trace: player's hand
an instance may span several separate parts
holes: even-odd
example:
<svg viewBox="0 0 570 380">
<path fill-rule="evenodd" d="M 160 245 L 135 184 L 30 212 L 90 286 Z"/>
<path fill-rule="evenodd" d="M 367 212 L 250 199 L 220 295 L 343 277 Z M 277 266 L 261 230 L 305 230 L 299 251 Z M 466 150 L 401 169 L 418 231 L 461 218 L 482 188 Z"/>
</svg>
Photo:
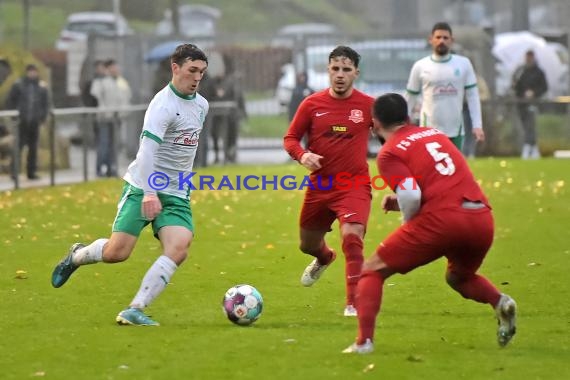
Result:
<svg viewBox="0 0 570 380">
<path fill-rule="evenodd" d="M 390 211 L 400 211 L 400 209 L 397 201 L 397 197 L 394 193 L 390 195 L 385 195 L 381 203 L 381 206 L 385 213 L 387 213 Z"/>
<path fill-rule="evenodd" d="M 472 130 L 476 141 L 478 142 L 482 142 L 485 140 L 485 136 L 484 132 L 482 128 L 473 128 Z"/>
<path fill-rule="evenodd" d="M 142 201 L 142 216 L 147 220 L 154 220 L 160 213 L 162 209 L 161 202 L 156 194 L 145 194 Z"/>
<path fill-rule="evenodd" d="M 301 156 L 300 163 L 310 171 L 314 171 L 321 168 L 322 167 L 320 161 L 320 160 L 324 157 L 317 154 L 309 152 L 306 152 Z"/>
</svg>

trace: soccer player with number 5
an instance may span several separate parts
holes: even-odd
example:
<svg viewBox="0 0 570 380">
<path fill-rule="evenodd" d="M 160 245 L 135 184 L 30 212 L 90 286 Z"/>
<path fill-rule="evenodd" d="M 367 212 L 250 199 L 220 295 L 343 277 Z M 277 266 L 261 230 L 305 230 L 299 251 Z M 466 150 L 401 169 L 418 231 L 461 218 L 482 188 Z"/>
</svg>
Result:
<svg viewBox="0 0 570 380">
<path fill-rule="evenodd" d="M 355 342 L 342 352 L 349 353 L 367 353 L 372 352 L 376 317 L 380 309 L 383 285 L 386 279 L 396 273 L 405 274 L 416 268 L 427 264 L 441 257 L 447 257 L 446 281 L 451 287 L 465 298 L 489 305 L 494 308 L 499 324 L 497 335 L 499 346 L 505 346 L 516 333 L 515 319 L 516 303 L 509 295 L 502 294 L 488 279 L 476 273 L 492 244 L 494 232 L 493 216 L 487 199 L 474 177 L 461 153 L 444 133 L 434 128 L 420 128 L 410 125 L 406 101 L 401 95 L 391 93 L 383 95 L 376 99 L 373 108 L 374 132 L 387 140 L 378 155 L 377 163 L 380 173 L 387 178 L 404 178 L 401 182 L 390 185 L 395 193 L 384 197 L 381 207 L 386 211 L 401 211 L 403 215 L 403 224 L 380 244 L 375 253 L 364 262 L 361 278 L 357 286 L 356 305 L 358 317 L 358 336 Z"/>
</svg>

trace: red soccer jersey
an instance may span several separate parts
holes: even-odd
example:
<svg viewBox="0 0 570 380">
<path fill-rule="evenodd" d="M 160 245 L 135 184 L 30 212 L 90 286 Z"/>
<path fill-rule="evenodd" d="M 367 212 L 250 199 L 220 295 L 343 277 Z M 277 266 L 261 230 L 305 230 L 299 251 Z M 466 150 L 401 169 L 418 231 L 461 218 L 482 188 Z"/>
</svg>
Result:
<svg viewBox="0 0 570 380">
<path fill-rule="evenodd" d="M 298 161 L 307 150 L 324 157 L 321 161 L 321 169 L 314 171 L 312 177 L 318 176 L 329 177 L 341 172 L 346 172 L 352 175 L 369 175 L 367 160 L 367 152 L 368 140 L 372 124 L 371 111 L 374 100 L 373 98 L 355 89 L 347 99 L 338 99 L 331 97 L 328 89 L 313 94 L 306 98 L 300 105 L 284 139 L 284 147 L 291 157 Z M 308 146 L 306 150 L 301 146 L 300 142 L 304 134 L 308 134 Z"/>
<path fill-rule="evenodd" d="M 421 190 L 421 212 L 430 212 L 435 210 L 460 207 L 463 201 L 480 201 L 489 206 L 486 198 L 468 166 L 462 154 L 442 131 L 431 128 L 420 128 L 412 125 L 408 125 L 397 130 L 390 140 L 384 144 L 377 157 L 378 168 L 384 180 L 394 190 L 400 180 L 407 177 L 414 177 Z"/>
</svg>

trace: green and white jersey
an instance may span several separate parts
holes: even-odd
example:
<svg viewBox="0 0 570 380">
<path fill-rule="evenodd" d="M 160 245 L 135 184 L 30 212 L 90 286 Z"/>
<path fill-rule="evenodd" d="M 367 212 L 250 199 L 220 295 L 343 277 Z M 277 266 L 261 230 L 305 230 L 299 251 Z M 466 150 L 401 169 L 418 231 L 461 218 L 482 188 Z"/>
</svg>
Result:
<svg viewBox="0 0 570 380">
<path fill-rule="evenodd" d="M 476 87 L 477 81 L 471 62 L 465 57 L 459 55 L 451 54 L 440 61 L 431 56 L 425 57 L 417 61 L 412 68 L 407 85 L 407 99 L 411 105 L 416 102 L 410 102 L 410 99 L 415 97 L 421 93 L 422 97 L 422 105 L 420 113 L 420 125 L 434 127 L 442 131 L 449 137 L 455 137 L 464 134 L 462 113 L 465 93 L 467 89 Z"/>
<path fill-rule="evenodd" d="M 161 184 L 169 182 L 165 188 L 155 189 L 162 193 L 184 198 L 189 197 L 190 189 L 186 184 L 179 185 L 179 178 L 187 178 L 192 171 L 194 161 L 204 121 L 210 106 L 206 99 L 198 93 L 191 96 L 184 95 L 177 91 L 171 83 L 155 95 L 149 105 L 144 118 L 144 123 L 141 138 L 149 138 L 157 142 L 159 146 L 154 156 L 154 173 L 159 172 L 166 177 L 160 179 Z M 132 185 L 138 188 L 143 188 L 143 183 L 149 183 L 149 178 L 143 178 L 136 158 L 129 166 L 124 179 Z"/>
</svg>

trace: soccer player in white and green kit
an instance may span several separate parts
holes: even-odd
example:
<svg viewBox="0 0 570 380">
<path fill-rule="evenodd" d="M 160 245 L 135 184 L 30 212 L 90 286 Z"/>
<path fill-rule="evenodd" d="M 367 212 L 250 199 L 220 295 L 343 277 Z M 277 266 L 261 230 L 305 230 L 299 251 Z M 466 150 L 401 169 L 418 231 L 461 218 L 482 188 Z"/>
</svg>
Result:
<svg viewBox="0 0 570 380">
<path fill-rule="evenodd" d="M 182 44 L 177 47 L 171 57 L 172 81 L 156 94 L 150 103 L 145 114 L 139 149 L 135 160 L 129 165 L 122 195 L 118 204 L 118 210 L 109 239 L 99 239 L 86 246 L 80 243 L 73 244 L 67 255 L 55 268 L 52 275 L 52 285 L 57 288 L 63 286 L 74 271 L 80 266 L 99 262 L 114 263 L 125 261 L 131 255 L 140 233 L 148 224 L 152 224 L 154 234 L 160 241 L 163 253 L 151 266 L 143 278 L 139 289 L 129 307 L 119 313 L 116 320 L 119 324 L 157 326 L 157 322 L 148 317 L 143 311 L 164 289 L 177 269 L 187 257 L 194 229 L 189 200 L 189 186 L 178 182 L 179 178 L 187 178 L 191 174 L 200 134 L 209 106 L 207 100 L 196 92 L 209 63 L 203 51 L 191 44 Z"/>
<path fill-rule="evenodd" d="M 429 41 L 432 48 L 432 54 L 417 61 L 412 67 L 408 81 L 405 97 L 408 103 L 408 109 L 411 114 L 417 103 L 420 93 L 422 97 L 422 104 L 420 114 L 420 126 L 427 126 L 436 128 L 445 133 L 461 151 L 465 133 L 463 115 L 463 105 L 465 97 L 472 122 L 473 133 L 476 141 L 484 141 L 484 133 L 482 127 L 481 107 L 477 85 L 477 79 L 472 65 L 468 58 L 450 52 L 453 39 L 451 27 L 446 22 L 439 22 L 433 26 Z"/>
</svg>

